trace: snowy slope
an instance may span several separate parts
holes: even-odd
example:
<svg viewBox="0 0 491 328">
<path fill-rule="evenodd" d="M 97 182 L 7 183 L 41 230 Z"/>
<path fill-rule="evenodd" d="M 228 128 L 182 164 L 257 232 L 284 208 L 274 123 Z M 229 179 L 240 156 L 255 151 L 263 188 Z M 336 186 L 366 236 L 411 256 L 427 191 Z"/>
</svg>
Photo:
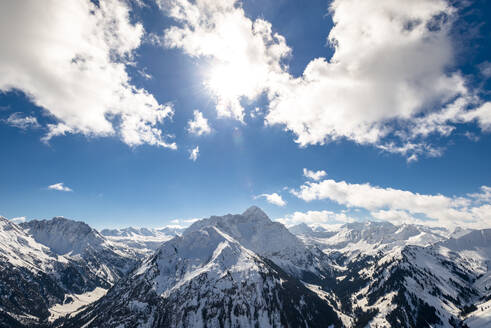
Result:
<svg viewBox="0 0 491 328">
<path fill-rule="evenodd" d="M 406 224 L 397 226 L 387 222 L 380 222 L 368 221 L 345 224 L 337 232 L 325 231 L 315 231 L 304 226 L 303 227 L 295 226 L 290 228 L 290 231 L 294 231 L 303 242 L 309 245 L 316 245 L 328 254 L 335 253 L 339 253 L 349 257 L 355 257 L 360 254 L 367 254 L 374 255 L 380 252 L 388 252 L 395 248 L 402 248 L 407 245 L 412 245 L 427 246 L 445 239 L 449 233 L 444 229 L 431 228 L 418 225 Z"/>
<path fill-rule="evenodd" d="M 490 256 L 491 239 L 488 230 L 480 230 L 455 239 L 439 242 L 430 246 L 406 246 L 373 255 L 360 254 L 351 258 L 341 258 L 336 285 L 334 291 L 341 303 L 344 313 L 353 317 L 358 324 L 373 327 L 428 327 L 432 326 L 447 327 L 461 327 L 467 311 L 490 295 Z M 483 312 L 481 319 L 476 311 L 476 322 L 483 320 L 490 326 L 491 324 Z"/>
<path fill-rule="evenodd" d="M 306 238 L 310 237 L 321 238 L 328 238 L 333 236 L 339 231 L 339 227 L 333 227 L 333 229 L 328 230 L 323 227 L 319 226 L 310 226 L 304 223 L 302 223 L 289 227 L 288 230 L 295 235 Z"/>
<path fill-rule="evenodd" d="M 88 248 L 98 249 L 104 247 L 105 240 L 103 236 L 83 222 L 70 220 L 62 217 L 56 217 L 50 220 L 34 220 L 20 224 L 36 241 L 48 247 L 54 252 L 60 255 L 80 255 Z"/>
<path fill-rule="evenodd" d="M 331 273 L 330 259 L 317 247 L 308 247 L 298 238 L 289 231 L 285 226 L 278 222 L 271 221 L 265 213 L 258 207 L 252 206 L 243 213 L 239 215 L 212 216 L 212 217 L 195 222 L 183 234 L 201 229 L 208 226 L 214 226 L 231 236 L 246 248 L 273 261 L 277 265 L 287 272 L 302 280 L 307 280 L 306 275 L 314 274 L 321 279 L 328 277 Z"/>
<path fill-rule="evenodd" d="M 127 227 L 129 228 L 117 229 L 103 229 L 100 233 L 115 244 L 128 247 L 141 254 L 144 256 L 153 253 L 162 243 L 171 239 L 176 236 L 181 234 L 185 230 L 182 228 L 167 227 L 158 229 L 144 228 L 139 228 Z"/>
<path fill-rule="evenodd" d="M 39 320 L 43 323 L 54 320 L 53 327 L 313 327 L 343 326 L 349 327 L 491 327 L 491 229 L 450 231 L 413 225 L 396 226 L 385 222 L 371 222 L 347 224 L 334 231 L 302 225 L 287 229 L 280 223 L 271 221 L 261 209 L 252 207 L 241 214 L 210 217 L 196 222 L 185 231 L 133 228 L 106 230 L 100 233 L 81 222 L 58 218 L 18 225 L 0 217 L 0 327 L 34 327 Z M 132 247 L 130 241 L 141 242 L 142 248 Z M 132 269 L 132 265 L 146 254 L 150 254 Z M 153 237 L 156 244 L 147 244 Z"/>
<path fill-rule="evenodd" d="M 273 263 L 245 247 L 230 235 L 208 221 L 206 224 L 198 225 L 162 245 L 153 257 L 149 258 L 125 280 L 115 286 L 106 296 L 66 323 L 63 327 L 98 327 L 103 324 L 107 327 L 278 327 L 287 325 L 293 327 L 316 327 L 341 326 L 341 322 L 328 304 L 294 278 L 290 276 Z M 246 217 L 252 220 L 264 220 L 247 213 Z M 231 216 L 232 222 L 243 221 L 239 218 Z M 226 223 L 212 217 L 215 223 Z M 240 232 L 245 233 L 243 225 Z"/>
<path fill-rule="evenodd" d="M 469 328 L 486 328 L 490 327 L 491 323 L 491 299 L 486 301 L 477 303 L 476 306 L 476 310 L 466 316 L 465 323 Z"/>
<path fill-rule="evenodd" d="M 74 299 L 80 294 L 89 293 L 97 289 L 106 290 L 128 270 L 136 264 L 136 258 L 112 245 L 99 234 L 84 223 L 58 218 L 46 221 L 32 221 L 20 226 L 0 216 L 0 325 L 14 326 L 24 323 L 31 327 L 36 322 L 45 322 L 51 315 L 50 309 L 65 303 L 67 295 L 72 295 Z"/>
<path fill-rule="evenodd" d="M 32 323 L 41 318 L 46 318 L 50 315 L 48 309 L 52 304 L 63 301 L 64 289 L 53 275 L 57 268 L 67 265 L 68 261 L 52 252 L 45 246 L 38 243 L 18 225 L 0 216 L 0 289 L 1 293 L 0 302 L 0 326 L 13 326 L 20 325 L 20 322 Z"/>
<path fill-rule="evenodd" d="M 55 253 L 69 259 L 80 267 L 102 279 L 105 283 L 99 286 L 107 288 L 111 285 L 135 265 L 138 259 L 137 254 L 130 249 L 113 243 L 100 234 L 100 233 L 83 222 L 71 220 L 60 217 L 56 217 L 50 220 L 33 220 L 20 225 L 38 242 L 46 246 Z"/>
<path fill-rule="evenodd" d="M 7 262 L 14 266 L 23 267 L 35 271 L 47 271 L 52 270 L 53 263 L 59 260 L 64 261 L 64 257 L 59 257 L 47 247 L 39 243 L 18 225 L 0 216 L 0 260 L 3 262 Z"/>
</svg>

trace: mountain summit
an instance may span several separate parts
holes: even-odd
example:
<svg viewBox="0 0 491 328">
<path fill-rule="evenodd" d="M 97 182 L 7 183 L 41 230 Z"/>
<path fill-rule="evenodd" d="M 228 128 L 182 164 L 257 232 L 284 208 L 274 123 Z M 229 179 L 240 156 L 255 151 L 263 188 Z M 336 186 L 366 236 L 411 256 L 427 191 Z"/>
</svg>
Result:
<svg viewBox="0 0 491 328">
<path fill-rule="evenodd" d="M 263 211 L 255 206 L 241 214 L 210 217 L 194 223 L 181 235 L 166 242 L 127 277 L 110 290 L 106 296 L 70 320 L 63 327 L 98 327 L 102 325 L 106 327 L 132 326 L 166 327 L 315 327 L 343 326 L 331 305 L 301 282 L 298 275 L 312 268 L 311 275 L 317 275 L 321 269 L 320 264 L 312 259 L 316 256 L 282 225 L 271 221 Z"/>
<path fill-rule="evenodd" d="M 197 221 L 184 231 L 159 229 L 129 228 L 106 231 L 107 237 L 84 223 L 62 218 L 28 222 L 20 225 L 0 217 L 0 310 L 0 327 L 126 328 L 133 327 L 211 327 L 428 327 L 462 328 L 487 327 L 491 321 L 491 229 L 450 232 L 445 229 L 406 224 L 396 226 L 387 222 L 356 222 L 328 230 L 301 224 L 288 229 L 280 223 L 272 221 L 260 208 L 253 206 L 242 213 L 213 216 Z M 141 252 L 140 243 L 151 241 L 155 251 Z"/>
<path fill-rule="evenodd" d="M 260 208 L 256 206 L 252 206 L 242 213 L 242 216 L 247 217 L 245 218 L 258 219 L 269 220 L 269 218 L 265 212 Z"/>
</svg>

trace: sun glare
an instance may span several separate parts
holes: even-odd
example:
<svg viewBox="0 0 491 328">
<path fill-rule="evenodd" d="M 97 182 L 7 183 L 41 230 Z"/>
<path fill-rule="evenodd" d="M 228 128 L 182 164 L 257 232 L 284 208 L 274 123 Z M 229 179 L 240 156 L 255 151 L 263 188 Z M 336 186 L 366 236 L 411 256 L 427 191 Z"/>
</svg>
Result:
<svg viewBox="0 0 491 328">
<path fill-rule="evenodd" d="M 249 66 L 245 62 L 240 64 L 215 64 L 209 69 L 208 76 L 205 84 L 210 91 L 221 98 L 228 99 L 232 99 L 242 95 L 253 97 L 257 82 L 254 73 L 250 71 Z"/>
</svg>

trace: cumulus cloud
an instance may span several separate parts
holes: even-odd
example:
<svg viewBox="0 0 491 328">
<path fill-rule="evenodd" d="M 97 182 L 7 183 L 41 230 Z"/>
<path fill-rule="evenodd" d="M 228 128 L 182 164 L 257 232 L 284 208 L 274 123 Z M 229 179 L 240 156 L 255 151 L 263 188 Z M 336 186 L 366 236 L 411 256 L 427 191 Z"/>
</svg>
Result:
<svg viewBox="0 0 491 328">
<path fill-rule="evenodd" d="M 475 201 L 477 203 L 491 203 L 491 187 L 485 186 L 481 186 L 480 191 L 481 192 L 475 193 L 471 193 L 467 195 L 469 197 Z"/>
<path fill-rule="evenodd" d="M 196 161 L 199 155 L 199 146 L 197 146 L 194 148 L 189 150 L 190 155 L 189 158 L 190 159 L 193 161 Z"/>
<path fill-rule="evenodd" d="M 286 203 L 280 195 L 276 193 L 271 193 L 273 194 L 262 194 L 255 197 L 254 196 L 255 199 L 260 198 L 265 198 L 267 202 L 268 202 L 275 205 L 280 206 L 282 207 L 286 205 Z"/>
<path fill-rule="evenodd" d="M 49 191 L 50 190 L 54 190 L 68 192 L 72 192 L 73 190 L 67 186 L 65 186 L 63 182 L 61 182 L 48 186 Z"/>
<path fill-rule="evenodd" d="M 286 44 L 284 37 L 272 31 L 272 27 L 270 23 L 262 19 L 250 20 L 245 14 L 238 1 L 234 0 L 217 1 L 213 0 L 198 0 L 193 2 L 185 0 L 160 0 L 160 4 L 162 9 L 180 24 L 165 30 L 163 43 L 166 47 L 182 49 L 185 53 L 191 56 L 204 58 L 211 61 L 209 70 L 206 76 L 205 85 L 215 98 L 218 115 L 243 120 L 244 116 L 244 109 L 240 102 L 241 98 L 253 100 L 266 91 L 270 84 L 276 84 L 279 78 L 286 77 L 281 61 L 290 54 L 291 50 Z"/>
<path fill-rule="evenodd" d="M 0 52 L 0 91 L 22 90 L 36 106 L 40 106 L 58 123 L 47 125 L 48 133 L 44 138 L 44 142 L 55 136 L 70 133 L 80 133 L 90 136 L 118 136 L 130 146 L 137 146 L 145 143 L 163 147 L 176 148 L 175 144 L 166 141 L 160 127 L 164 119 L 172 117 L 173 109 L 171 105 L 161 105 L 147 90 L 133 86 L 125 68 L 134 60 L 134 52 L 140 45 L 144 30 L 142 24 L 130 22 L 129 9 L 125 1 L 117 0 L 98 1 L 98 5 L 89 0 L 62 1 L 50 0 L 43 1 L 25 0 L 21 1 L 3 1 L 0 5 L 0 43 L 9 45 Z"/>
<path fill-rule="evenodd" d="M 479 107 L 471 111 L 465 112 L 467 113 L 462 114 L 463 120 L 468 121 L 476 120 L 478 123 L 481 129 L 487 132 L 491 132 L 491 102 L 485 102 Z"/>
<path fill-rule="evenodd" d="M 26 222 L 26 217 L 15 217 L 11 219 L 9 219 L 13 222 L 17 224 L 21 223 Z"/>
<path fill-rule="evenodd" d="M 169 222 L 175 227 L 181 227 L 183 228 L 188 226 L 195 222 L 201 220 L 198 218 L 192 218 L 188 219 L 174 219 Z"/>
<path fill-rule="evenodd" d="M 468 95 L 464 80 L 459 72 L 450 70 L 453 64 L 453 49 L 449 33 L 455 11 L 446 1 L 420 0 L 401 4 L 388 0 L 376 1 L 334 0 L 329 7 L 335 25 L 327 37 L 335 52 L 331 59 L 317 58 L 308 63 L 302 76 L 291 80 L 289 86 L 271 103 L 270 112 L 267 117 L 268 122 L 283 124 L 297 135 L 297 141 L 300 145 L 319 144 L 345 137 L 361 144 L 377 144 L 392 131 L 392 126 L 386 123 L 398 120 L 410 120 L 434 108 L 440 108 L 453 100 Z"/>
<path fill-rule="evenodd" d="M 20 113 L 12 113 L 5 121 L 8 125 L 24 130 L 26 130 L 30 128 L 39 128 L 40 126 L 38 122 L 36 117 L 30 116 L 24 116 Z"/>
<path fill-rule="evenodd" d="M 297 143 L 302 146 L 327 143 L 339 139 L 347 139 L 359 144 L 375 146 L 384 151 L 400 154 L 415 162 L 420 156 L 440 156 L 444 150 L 424 141 L 431 134 L 450 135 L 457 124 L 476 120 L 483 130 L 489 130 L 489 108 L 467 88 L 465 78 L 454 66 L 454 46 L 450 31 L 459 11 L 447 0 L 426 0 L 410 1 L 403 4 L 389 0 L 373 0 L 361 2 L 354 0 L 333 0 L 328 8 L 335 24 L 328 36 L 329 45 L 335 50 L 332 58 L 316 58 L 309 62 L 301 76 L 292 76 L 283 61 L 292 53 L 284 37 L 273 31 L 270 23 L 262 19 L 253 20 L 247 17 L 238 2 L 234 0 L 212 1 L 160 0 L 161 7 L 179 23 L 166 30 L 163 43 L 168 47 L 181 49 L 190 56 L 204 58 L 212 63 L 205 84 L 216 99 L 218 114 L 243 120 L 244 110 L 240 102 L 243 98 L 253 100 L 265 92 L 270 102 L 265 118 L 267 125 L 280 124 L 295 134 Z"/>
<path fill-rule="evenodd" d="M 327 199 L 350 208 L 358 208 L 367 210 L 373 217 L 398 222 L 417 222 L 422 224 L 446 226 L 453 226 L 462 225 L 472 227 L 489 227 L 489 216 L 491 212 L 485 212 L 490 208 L 489 201 L 490 188 L 486 186 L 481 187 L 481 192 L 458 197 L 450 197 L 439 194 L 434 195 L 428 194 L 420 194 L 405 190 L 375 186 L 368 183 L 362 184 L 353 184 L 343 181 L 336 181 L 329 178 L 319 182 L 306 182 L 297 190 L 290 190 L 293 195 L 308 202 L 315 200 Z"/>
<path fill-rule="evenodd" d="M 306 177 L 315 181 L 318 181 L 325 176 L 326 176 L 326 172 L 322 170 L 316 171 L 309 170 L 305 168 L 303 170 L 303 175 Z"/>
<path fill-rule="evenodd" d="M 298 224 L 303 223 L 310 225 L 335 225 L 348 223 L 356 221 L 351 217 L 344 212 L 337 213 L 332 211 L 326 210 L 320 211 L 313 211 L 301 212 L 297 211 L 292 214 L 286 216 L 275 220 L 287 226 L 290 226 Z"/>
<path fill-rule="evenodd" d="M 163 226 L 157 229 L 163 229 L 167 228 L 174 229 L 184 229 L 191 225 L 193 223 L 199 220 L 201 220 L 197 218 L 193 218 L 189 219 L 174 219 L 170 221 L 170 224 Z"/>
<path fill-rule="evenodd" d="M 188 129 L 187 129 L 189 133 L 194 134 L 198 136 L 205 135 L 211 133 L 211 129 L 208 123 L 208 121 L 203 115 L 200 111 L 196 110 L 193 113 L 194 116 L 192 120 L 188 121 Z"/>
</svg>

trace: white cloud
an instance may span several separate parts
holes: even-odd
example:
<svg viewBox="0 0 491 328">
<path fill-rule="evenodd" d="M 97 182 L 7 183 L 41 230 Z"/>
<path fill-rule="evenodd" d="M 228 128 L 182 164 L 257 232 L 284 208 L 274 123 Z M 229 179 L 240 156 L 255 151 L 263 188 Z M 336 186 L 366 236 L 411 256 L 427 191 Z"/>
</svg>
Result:
<svg viewBox="0 0 491 328">
<path fill-rule="evenodd" d="M 199 0 L 192 2 L 185 0 L 163 0 L 159 2 L 166 13 L 179 22 L 179 26 L 173 26 L 165 31 L 164 40 L 165 46 L 172 48 L 179 48 L 189 55 L 195 57 L 202 57 L 211 61 L 205 84 L 216 99 L 218 115 L 243 120 L 244 116 L 244 109 L 240 103 L 242 97 L 253 100 L 263 93 L 270 84 L 274 84 L 285 75 L 281 60 L 289 55 L 291 51 L 282 36 L 272 32 L 272 27 L 270 23 L 262 19 L 252 20 L 246 17 L 244 12 L 237 0 Z"/>
<path fill-rule="evenodd" d="M 423 224 L 447 226 L 462 225 L 472 227 L 490 227 L 489 216 L 491 212 L 484 212 L 489 206 L 489 196 L 491 188 L 483 186 L 480 193 L 473 194 L 462 197 L 450 197 L 439 194 L 434 195 L 415 193 L 411 191 L 373 186 L 368 183 L 362 184 L 353 184 L 343 181 L 338 181 L 327 179 L 316 183 L 308 181 L 297 190 L 291 190 L 292 194 L 308 202 L 315 200 L 328 199 L 349 208 L 359 208 L 367 210 L 376 218 L 400 222 L 413 220 Z M 428 220 L 421 221 L 421 215 Z"/>
<path fill-rule="evenodd" d="M 193 160 L 191 161 L 196 161 L 199 155 L 199 146 L 196 146 L 196 147 L 190 150 L 189 152 L 190 154 L 189 159 Z"/>
<path fill-rule="evenodd" d="M 318 181 L 325 176 L 326 176 L 326 172 L 322 170 L 316 171 L 309 170 L 305 168 L 303 170 L 303 175 L 306 177 L 315 181 Z"/>
<path fill-rule="evenodd" d="M 138 72 L 143 78 L 147 80 L 151 80 L 153 77 L 152 75 L 146 72 L 146 69 L 141 69 L 143 70 L 138 70 Z"/>
<path fill-rule="evenodd" d="M 336 0 L 331 3 L 330 10 L 335 25 L 329 34 L 329 41 L 336 51 L 331 59 L 319 58 L 312 60 L 307 66 L 302 77 L 291 80 L 289 85 L 272 101 L 267 119 L 270 124 L 281 123 L 297 135 L 299 145 L 320 144 L 341 138 L 346 138 L 361 144 L 379 144 L 382 139 L 392 132 L 394 120 L 410 121 L 418 115 L 440 107 L 457 98 L 465 97 L 468 92 L 460 73 L 449 71 L 453 63 L 453 50 L 449 32 L 455 10 L 446 1 L 421 0 L 401 3 L 388 0 L 376 1 Z"/>
<path fill-rule="evenodd" d="M 361 2 L 354 0 L 334 0 L 330 7 L 334 25 L 327 38 L 335 52 L 331 58 L 316 58 L 309 62 L 301 76 L 292 77 L 283 61 L 292 53 L 283 36 L 273 32 L 271 24 L 263 19 L 252 20 L 246 16 L 239 3 L 234 0 L 212 1 L 160 0 L 161 7 L 180 24 L 165 30 L 164 44 L 168 47 L 181 49 L 190 56 L 202 57 L 211 62 L 205 84 L 216 98 L 218 115 L 244 120 L 244 109 L 240 103 L 241 99 L 253 100 L 265 92 L 270 102 L 265 118 L 267 125 L 279 124 L 296 134 L 296 142 L 303 146 L 325 143 L 343 138 L 365 145 L 373 145 L 385 151 L 400 154 L 415 162 L 420 156 L 440 156 L 443 150 L 424 141 L 432 133 L 449 136 L 457 124 L 477 120 L 483 130 L 489 130 L 488 109 L 484 106 L 485 112 L 475 110 L 482 101 L 467 89 L 465 78 L 454 66 L 454 46 L 450 33 L 458 12 L 447 0 L 419 0 L 402 3 L 389 0 L 373 0 Z"/>
<path fill-rule="evenodd" d="M 63 182 L 59 182 L 61 183 L 58 183 L 48 186 L 48 189 L 53 190 L 68 192 L 72 192 L 73 190 L 67 186 L 65 186 Z"/>
<path fill-rule="evenodd" d="M 12 113 L 5 121 L 7 124 L 16 127 L 20 129 L 25 130 L 29 128 L 39 128 L 40 126 L 38 122 L 36 117 L 30 116 L 22 116 L 21 113 Z"/>
<path fill-rule="evenodd" d="M 270 203 L 282 207 L 286 205 L 286 202 L 282 199 L 281 195 L 280 195 L 276 193 L 271 193 L 273 194 L 262 194 L 255 197 L 256 198 L 264 198 Z"/>
<path fill-rule="evenodd" d="M 487 61 L 485 61 L 478 66 L 482 75 L 487 78 L 491 77 L 491 62 Z"/>
<path fill-rule="evenodd" d="M 48 131 L 49 132 L 40 139 L 45 143 L 48 144 L 52 137 L 56 136 L 65 135 L 68 133 L 74 133 L 74 130 L 70 127 L 62 123 L 57 123 L 59 124 L 49 124 L 47 125 Z"/>
<path fill-rule="evenodd" d="M 491 102 L 485 102 L 479 107 L 471 111 L 469 111 L 464 114 L 462 114 L 464 122 L 465 121 L 477 120 L 479 125 L 482 130 L 489 132 L 491 132 Z"/>
<path fill-rule="evenodd" d="M 480 203 L 491 203 L 491 187 L 485 186 L 481 186 L 481 191 L 477 193 L 471 193 L 467 195 L 468 197 L 472 198 L 475 202 Z"/>
<path fill-rule="evenodd" d="M 170 221 L 170 223 L 174 225 L 178 225 L 182 227 L 188 226 L 193 223 L 200 220 L 199 218 L 191 218 L 189 219 L 175 219 Z"/>
<path fill-rule="evenodd" d="M 17 224 L 22 223 L 26 221 L 26 217 L 13 217 L 15 218 L 9 219 L 13 222 Z"/>
<path fill-rule="evenodd" d="M 188 129 L 187 129 L 189 133 L 194 134 L 198 136 L 205 135 L 211 133 L 211 129 L 206 118 L 204 118 L 202 113 L 200 111 L 196 110 L 193 112 L 193 116 L 194 114 L 193 120 L 188 121 Z"/>
<path fill-rule="evenodd" d="M 286 226 L 290 226 L 295 225 L 301 223 L 305 223 L 309 225 L 334 225 L 348 223 L 356 221 L 344 212 L 338 213 L 327 210 L 322 211 L 313 211 L 301 212 L 297 211 L 290 215 L 288 215 L 283 218 L 275 219 Z"/>
<path fill-rule="evenodd" d="M 144 30 L 141 24 L 130 22 L 128 5 L 122 0 L 99 0 L 99 7 L 89 0 L 60 1 L 52 0 L 39 1 L 25 0 L 21 1 L 4 1 L 0 3 L 0 42 L 9 46 L 0 52 L 0 91 L 7 92 L 17 89 L 22 91 L 38 106 L 43 108 L 58 124 L 47 125 L 49 133 L 43 138 L 45 142 L 55 136 L 70 133 L 80 133 L 90 136 L 107 136 L 118 135 L 125 142 L 132 146 L 148 144 L 176 149 L 175 143 L 166 142 L 159 127 L 165 119 L 173 116 L 172 106 L 159 104 L 153 96 L 145 90 L 132 85 L 126 69 L 133 59 L 133 53 L 140 45 Z"/>
<path fill-rule="evenodd" d="M 184 219 L 181 221 L 187 224 L 191 224 L 202 219 L 198 218 L 192 218 L 190 219 Z"/>
</svg>

